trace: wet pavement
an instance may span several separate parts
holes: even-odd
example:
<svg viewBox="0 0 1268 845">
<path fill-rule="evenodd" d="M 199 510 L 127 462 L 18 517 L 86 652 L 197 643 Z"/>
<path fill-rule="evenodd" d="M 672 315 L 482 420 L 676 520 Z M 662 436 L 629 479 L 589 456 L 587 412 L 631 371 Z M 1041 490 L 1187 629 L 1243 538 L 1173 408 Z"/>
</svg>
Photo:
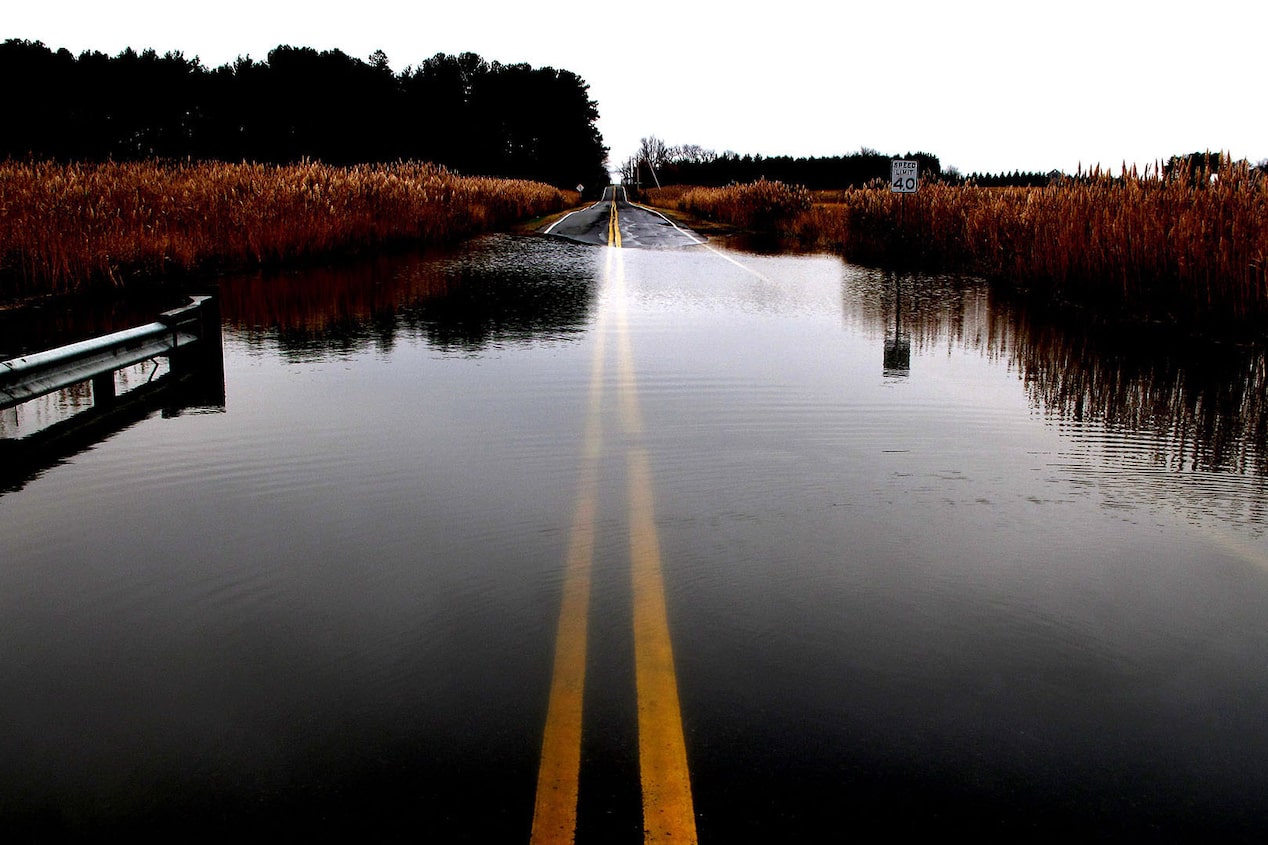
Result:
<svg viewBox="0 0 1268 845">
<path fill-rule="evenodd" d="M 620 246 L 624 248 L 670 249 L 702 245 L 706 239 L 691 230 L 681 227 L 656 210 L 630 202 L 624 187 L 611 186 L 606 189 L 602 200 L 586 208 L 570 213 L 544 230 L 545 234 L 587 244 Z"/>
</svg>

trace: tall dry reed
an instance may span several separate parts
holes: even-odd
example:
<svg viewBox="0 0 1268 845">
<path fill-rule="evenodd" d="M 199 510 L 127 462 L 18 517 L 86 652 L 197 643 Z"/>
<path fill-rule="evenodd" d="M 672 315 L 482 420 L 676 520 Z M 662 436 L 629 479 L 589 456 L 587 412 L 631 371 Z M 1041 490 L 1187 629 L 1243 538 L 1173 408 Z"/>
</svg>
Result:
<svg viewBox="0 0 1268 845">
<path fill-rule="evenodd" d="M 737 227 L 759 231 L 769 231 L 779 227 L 782 223 L 810 209 L 812 203 L 810 192 L 804 188 L 775 181 L 760 180 L 752 183 L 713 188 L 704 187 L 684 188 L 677 186 L 655 189 L 648 192 L 649 200 L 654 204 L 676 208 L 687 213 Z"/>
<path fill-rule="evenodd" d="M 753 196 L 752 186 L 684 193 L 668 206 L 746 227 L 744 220 L 756 219 L 804 246 L 835 250 L 854 261 L 970 272 L 1024 288 L 1045 290 L 1059 298 L 1125 310 L 1150 319 L 1194 320 L 1211 324 L 1260 322 L 1268 313 L 1268 179 L 1245 163 L 1224 159 L 1217 174 L 1201 168 L 1182 168 L 1168 175 L 1125 169 L 1118 177 L 1095 170 L 1040 188 L 987 188 L 929 183 L 905 198 L 879 185 L 818 196 L 832 200 L 789 212 L 778 205 L 763 219 L 737 198 Z"/>
<path fill-rule="evenodd" d="M 276 263 L 372 247 L 397 240 L 434 245 L 562 209 L 571 198 L 545 184 L 500 179 L 460 177 L 432 164 L 404 163 L 381 166 L 332 167 L 314 162 L 285 166 L 207 163 L 60 164 L 0 162 L 0 297 L 16 297 L 73 291 L 100 284 L 120 286 L 139 277 L 157 277 L 204 268 Z"/>
</svg>

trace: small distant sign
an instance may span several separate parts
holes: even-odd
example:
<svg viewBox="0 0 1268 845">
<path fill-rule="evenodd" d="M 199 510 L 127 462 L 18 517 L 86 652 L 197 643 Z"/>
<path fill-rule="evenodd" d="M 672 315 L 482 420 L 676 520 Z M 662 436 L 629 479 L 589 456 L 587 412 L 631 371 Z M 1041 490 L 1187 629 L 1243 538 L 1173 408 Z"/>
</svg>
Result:
<svg viewBox="0 0 1268 845">
<path fill-rule="evenodd" d="M 916 193 L 918 189 L 918 160 L 891 160 L 891 192 L 902 193 Z"/>
<path fill-rule="evenodd" d="M 576 190 L 579 194 L 580 193 L 584 192 L 584 188 L 583 184 L 579 183 L 576 186 Z"/>
</svg>

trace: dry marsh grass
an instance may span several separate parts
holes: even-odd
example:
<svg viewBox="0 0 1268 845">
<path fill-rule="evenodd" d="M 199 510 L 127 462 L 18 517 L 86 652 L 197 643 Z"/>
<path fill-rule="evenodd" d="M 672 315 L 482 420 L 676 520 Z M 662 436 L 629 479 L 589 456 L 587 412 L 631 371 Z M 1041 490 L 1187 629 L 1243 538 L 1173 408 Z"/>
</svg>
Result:
<svg viewBox="0 0 1268 845">
<path fill-rule="evenodd" d="M 1247 164 L 1223 159 L 1217 178 L 1202 168 L 1182 169 L 1165 177 L 1126 169 L 1118 176 L 1095 171 L 1042 188 L 988 188 L 928 183 L 906 199 L 882 186 L 817 193 L 804 208 L 776 204 L 764 218 L 744 204 L 759 194 L 749 186 L 683 192 L 675 199 L 650 198 L 691 213 L 752 229 L 752 219 L 804 246 L 830 249 L 858 262 L 971 272 L 1023 288 L 1044 290 L 1061 299 L 1115 308 L 1149 319 L 1257 325 L 1268 312 L 1268 179 Z"/>
<path fill-rule="evenodd" d="M 781 223 L 809 210 L 812 204 L 811 193 L 804 188 L 775 181 L 760 180 L 752 183 L 713 188 L 673 186 L 649 191 L 648 195 L 652 204 L 675 208 L 689 214 L 746 229 L 764 231 L 779 227 Z"/>
<path fill-rule="evenodd" d="M 74 291 L 97 285 L 122 286 L 128 281 L 208 268 L 272 264 L 368 248 L 391 242 L 444 243 L 559 210 L 575 199 L 548 185 L 523 181 L 457 176 L 438 166 L 422 163 L 345 167 L 308 163 L 284 166 L 207 163 L 52 164 L 0 162 L 0 297 L 12 298 Z"/>
</svg>

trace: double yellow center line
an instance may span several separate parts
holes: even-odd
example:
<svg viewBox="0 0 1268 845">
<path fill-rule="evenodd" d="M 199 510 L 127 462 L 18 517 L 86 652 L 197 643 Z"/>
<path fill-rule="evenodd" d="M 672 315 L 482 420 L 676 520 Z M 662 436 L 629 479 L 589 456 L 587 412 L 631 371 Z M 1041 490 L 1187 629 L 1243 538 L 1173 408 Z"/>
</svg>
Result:
<svg viewBox="0 0 1268 845">
<path fill-rule="evenodd" d="M 621 238 L 615 193 L 611 202 L 608 227 L 608 245 L 621 249 Z"/>
<path fill-rule="evenodd" d="M 609 249 L 606 268 L 615 306 L 619 400 L 623 431 L 628 442 L 626 453 L 640 772 L 645 842 L 693 843 L 697 841 L 689 775 L 666 605 L 649 455 L 642 441 L 644 429 L 637 394 L 627 312 L 623 260 L 619 251 Z M 577 501 L 570 536 L 550 698 L 539 775 L 531 839 L 532 845 L 575 842 L 588 620 L 598 494 L 598 466 L 603 450 L 602 421 L 607 309 L 601 312 L 591 370 L 589 402 Z M 619 247 L 615 200 L 610 213 L 609 245 Z"/>
</svg>

